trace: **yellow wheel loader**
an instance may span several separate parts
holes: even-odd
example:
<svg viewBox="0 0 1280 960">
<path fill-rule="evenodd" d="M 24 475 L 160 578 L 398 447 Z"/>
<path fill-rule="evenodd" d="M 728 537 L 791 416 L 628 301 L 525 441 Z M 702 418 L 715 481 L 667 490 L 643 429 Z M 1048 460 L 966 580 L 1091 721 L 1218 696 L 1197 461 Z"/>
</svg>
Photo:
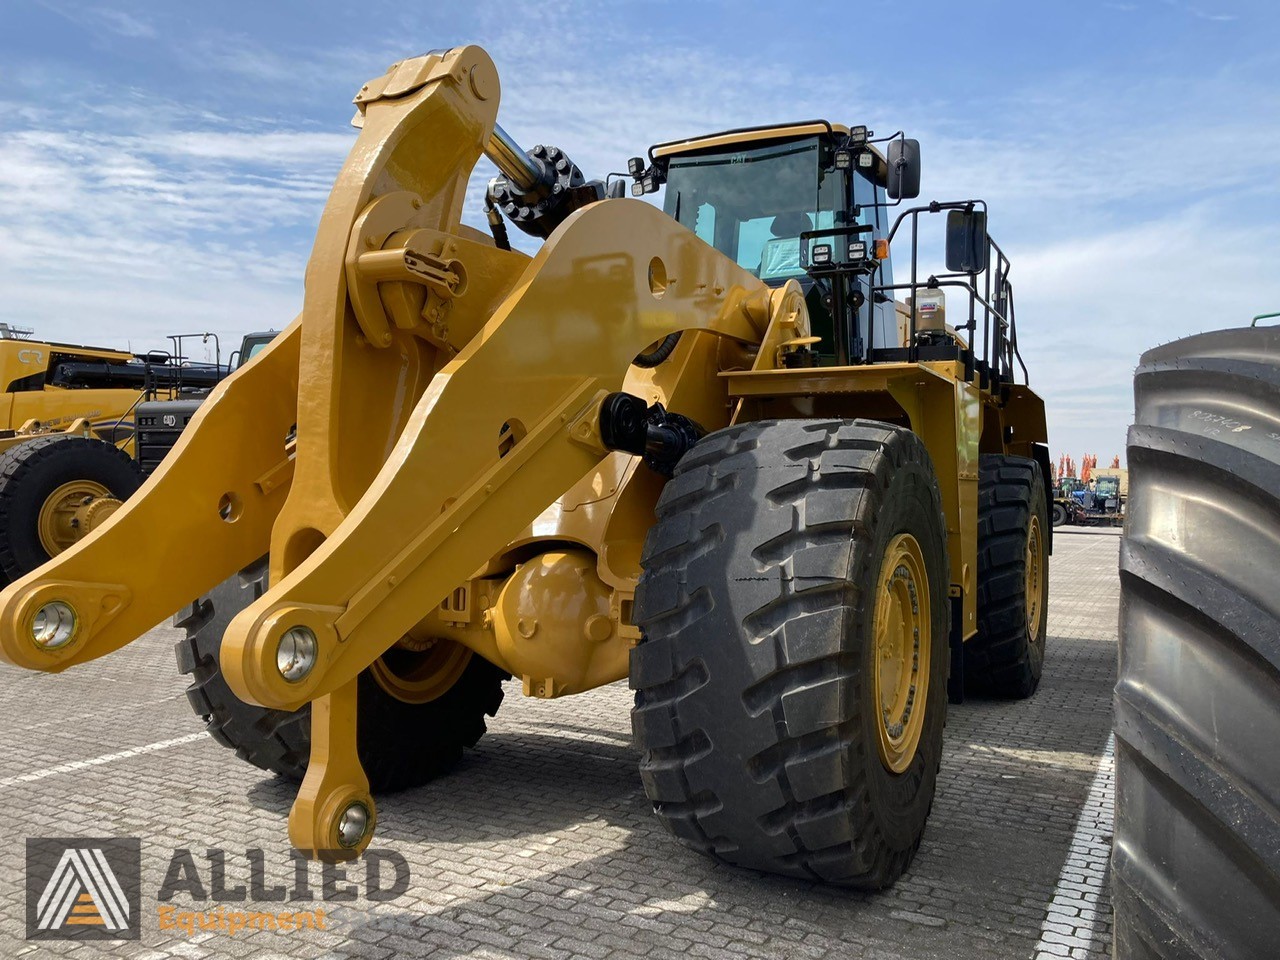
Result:
<svg viewBox="0 0 1280 960">
<path fill-rule="evenodd" d="M 497 124 L 499 76 L 484 50 L 466 45 L 399 62 L 356 93 L 358 138 L 323 211 L 298 319 L 210 395 L 164 462 L 98 532 L 0 593 L 0 649 L 9 662 L 55 672 L 117 650 L 181 607 L 180 666 L 194 677 L 190 697 L 216 737 L 248 760 L 302 781 L 288 821 L 292 844 L 314 856 L 355 856 L 375 833 L 375 792 L 417 784 L 442 771 L 481 736 L 511 674 L 529 697 L 554 699 L 630 678 L 641 778 L 658 816 L 681 841 L 725 862 L 867 888 L 892 883 L 917 850 L 934 793 L 948 692 L 1023 697 L 1035 690 L 1043 662 L 1050 535 L 1045 414 L 1018 357 L 1008 261 L 988 236 L 979 200 L 897 209 L 919 191 L 917 143 L 822 121 L 732 131 L 656 146 L 628 166 L 638 196 L 665 188 L 665 210 L 623 195 L 624 180 L 589 180 L 557 147 L 520 148 Z M 920 217 L 947 216 L 947 272 L 918 277 L 913 235 Z M 461 223 L 469 174 L 483 153 L 502 171 L 485 191 L 490 236 Z M 546 241 L 532 258 L 509 247 L 508 223 Z M 913 250 L 895 277 L 890 247 Z"/>
<path fill-rule="evenodd" d="M 126 351 L 34 340 L 33 331 L 0 324 L 0 519 L 0 581 L 7 582 L 30 572 L 97 529 L 140 485 L 142 477 L 135 463 L 135 411 L 146 396 L 175 397 L 190 389 L 210 389 L 221 377 L 219 365 L 185 364 L 172 354 L 137 355 Z M 174 339 L 176 348 L 188 336 Z"/>
</svg>

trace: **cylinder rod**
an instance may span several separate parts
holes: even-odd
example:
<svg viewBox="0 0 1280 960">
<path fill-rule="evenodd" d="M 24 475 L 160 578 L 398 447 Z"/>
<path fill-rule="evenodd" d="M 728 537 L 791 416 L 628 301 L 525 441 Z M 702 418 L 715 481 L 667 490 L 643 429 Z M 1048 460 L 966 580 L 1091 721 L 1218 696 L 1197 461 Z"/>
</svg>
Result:
<svg viewBox="0 0 1280 960">
<path fill-rule="evenodd" d="M 485 148 L 485 154 L 514 185 L 522 191 L 528 191 L 545 180 L 545 175 L 540 165 L 526 154 L 517 142 L 496 123 L 491 137 Z"/>
</svg>

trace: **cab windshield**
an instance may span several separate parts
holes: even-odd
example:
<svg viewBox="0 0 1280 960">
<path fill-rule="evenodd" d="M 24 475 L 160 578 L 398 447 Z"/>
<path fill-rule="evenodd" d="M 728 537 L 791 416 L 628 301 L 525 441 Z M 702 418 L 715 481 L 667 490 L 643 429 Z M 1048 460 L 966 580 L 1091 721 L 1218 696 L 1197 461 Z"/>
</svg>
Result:
<svg viewBox="0 0 1280 960">
<path fill-rule="evenodd" d="M 262 352 L 274 339 L 275 334 L 259 336 L 248 335 L 243 338 L 235 364 L 237 369 Z"/>
<path fill-rule="evenodd" d="M 817 137 L 733 151 L 671 157 L 669 161 L 664 209 L 666 213 L 746 269 L 767 282 L 780 282 L 806 274 L 800 262 L 800 233 L 835 226 L 835 212 L 845 208 L 843 171 L 828 170 L 830 148 Z"/>
</svg>

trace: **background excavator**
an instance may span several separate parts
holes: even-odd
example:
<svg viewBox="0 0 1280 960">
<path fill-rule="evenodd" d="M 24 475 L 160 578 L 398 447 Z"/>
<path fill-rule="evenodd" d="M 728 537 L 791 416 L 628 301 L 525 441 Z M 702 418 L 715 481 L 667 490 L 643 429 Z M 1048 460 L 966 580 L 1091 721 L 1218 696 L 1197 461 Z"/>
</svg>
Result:
<svg viewBox="0 0 1280 960">
<path fill-rule="evenodd" d="M 497 124 L 499 76 L 485 51 L 466 45 L 400 62 L 356 93 L 358 137 L 321 216 L 299 318 L 213 392 L 145 486 L 96 533 L 0 593 L 0 653 L 31 670 L 59 671 L 119 649 L 180 608 L 179 666 L 193 677 L 190 698 L 214 735 L 248 761 L 302 781 L 288 821 L 293 845 L 315 856 L 356 856 L 375 832 L 375 792 L 414 785 L 444 771 L 481 736 L 511 674 L 529 697 L 558 698 L 629 677 L 642 782 L 657 815 L 686 844 L 729 863 L 868 888 L 893 883 L 918 848 L 934 794 L 948 695 L 1031 696 L 1042 674 L 1051 537 L 1045 415 L 1018 354 L 1009 261 L 987 234 L 985 204 L 972 200 L 897 209 L 920 190 L 916 141 L 821 121 L 729 131 L 655 146 L 627 167 L 637 198 L 665 189 L 664 209 L 622 195 L 624 181 L 589 180 L 557 147 L 520 148 Z M 485 191 L 489 236 L 460 222 L 469 174 L 483 153 L 502 171 Z M 914 238 L 919 221 L 946 216 L 946 272 L 920 277 Z M 546 240 L 533 258 L 509 248 L 507 224 Z M 912 251 L 895 274 L 891 248 Z"/>
</svg>

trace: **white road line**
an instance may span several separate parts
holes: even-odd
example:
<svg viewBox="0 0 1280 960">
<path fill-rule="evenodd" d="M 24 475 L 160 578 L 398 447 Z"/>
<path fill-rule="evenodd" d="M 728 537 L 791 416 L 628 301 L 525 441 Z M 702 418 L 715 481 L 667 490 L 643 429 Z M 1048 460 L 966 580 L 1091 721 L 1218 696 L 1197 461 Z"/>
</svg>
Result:
<svg viewBox="0 0 1280 960">
<path fill-rule="evenodd" d="M 1074 834 L 1041 930 L 1041 935 L 1032 956 L 1033 960 L 1057 960 L 1069 956 L 1079 956 L 1072 948 L 1087 951 L 1092 947 L 1099 900 L 1104 893 L 1107 867 L 1111 852 L 1114 818 L 1115 777 L 1114 770 L 1114 734 L 1106 742 L 1093 782 L 1078 818 Z"/>
<path fill-rule="evenodd" d="M 202 731 L 181 737 L 157 742 L 114 753 L 83 760 L 69 762 L 60 765 L 0 779 L 0 789 L 17 784 L 37 781 L 53 776 L 80 770 L 142 755 L 197 741 L 208 736 L 207 732 Z"/>
</svg>

